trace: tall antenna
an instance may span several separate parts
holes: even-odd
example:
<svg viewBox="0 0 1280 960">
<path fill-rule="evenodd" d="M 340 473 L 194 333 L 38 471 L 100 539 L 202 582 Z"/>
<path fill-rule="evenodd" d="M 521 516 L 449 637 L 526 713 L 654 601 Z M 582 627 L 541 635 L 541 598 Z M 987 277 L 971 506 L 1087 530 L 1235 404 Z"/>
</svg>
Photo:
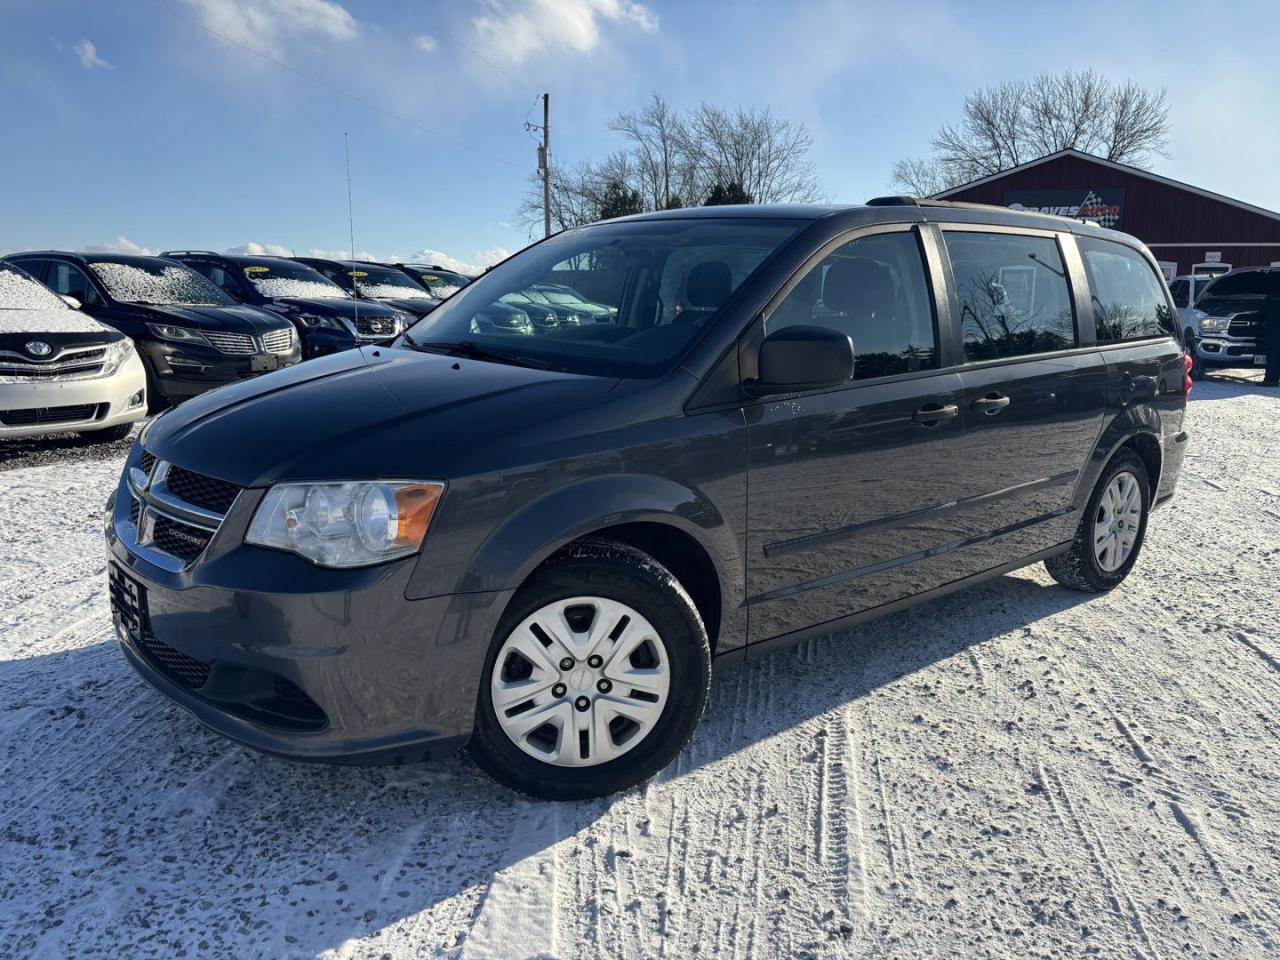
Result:
<svg viewBox="0 0 1280 960">
<path fill-rule="evenodd" d="M 355 261 L 354 229 L 351 184 L 351 170 L 348 132 L 344 131 L 344 147 L 346 163 L 346 172 L 349 228 L 350 254 L 350 260 Z M 359 311 L 358 282 L 355 277 L 351 277 L 352 292 L 354 303 L 355 322 L 357 331 L 359 330 Z"/>
</svg>

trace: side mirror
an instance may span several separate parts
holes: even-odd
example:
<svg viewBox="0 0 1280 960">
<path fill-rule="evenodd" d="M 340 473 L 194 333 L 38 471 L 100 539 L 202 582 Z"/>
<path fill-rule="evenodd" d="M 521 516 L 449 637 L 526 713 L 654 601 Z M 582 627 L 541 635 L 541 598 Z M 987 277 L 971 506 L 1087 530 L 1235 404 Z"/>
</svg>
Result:
<svg viewBox="0 0 1280 960">
<path fill-rule="evenodd" d="M 851 380 L 854 374 L 854 346 L 851 338 L 825 327 L 798 325 L 783 328 L 767 336 L 760 345 L 758 360 L 758 379 L 748 387 L 757 396 L 796 392 L 838 386 Z"/>
<path fill-rule="evenodd" d="M 73 296 L 66 294 L 59 294 L 60 298 L 71 308 L 77 310 L 81 309 L 82 305 L 80 300 Z"/>
</svg>

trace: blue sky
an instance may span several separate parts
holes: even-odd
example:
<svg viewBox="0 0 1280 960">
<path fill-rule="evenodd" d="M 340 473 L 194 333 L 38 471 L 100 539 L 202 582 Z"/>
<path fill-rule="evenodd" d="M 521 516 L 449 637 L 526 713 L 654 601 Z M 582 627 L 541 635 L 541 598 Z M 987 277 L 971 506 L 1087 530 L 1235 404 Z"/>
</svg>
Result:
<svg viewBox="0 0 1280 960">
<path fill-rule="evenodd" d="M 552 92 L 553 158 L 560 164 L 595 157 L 621 145 L 604 125 L 614 112 L 639 106 L 655 90 L 677 105 L 761 106 L 809 126 L 822 189 L 833 200 L 856 202 L 886 191 L 893 160 L 923 153 L 937 125 L 954 118 L 967 90 L 1046 69 L 1093 67 L 1111 78 L 1167 88 L 1172 108 L 1171 158 L 1157 161 L 1155 171 L 1271 209 L 1279 209 L 1280 91 L 1280 5 L 1271 3 L 911 3 L 607 0 L 0 0 L 1 251 L 40 247 L 132 249 L 262 247 L 338 251 L 349 246 L 342 133 L 350 132 L 357 250 L 381 257 L 410 257 L 432 250 L 472 265 L 488 263 L 529 240 L 516 214 L 536 152 L 524 125 L 539 91 Z M 200 24 L 413 122 L 391 119 L 200 29 Z"/>
</svg>

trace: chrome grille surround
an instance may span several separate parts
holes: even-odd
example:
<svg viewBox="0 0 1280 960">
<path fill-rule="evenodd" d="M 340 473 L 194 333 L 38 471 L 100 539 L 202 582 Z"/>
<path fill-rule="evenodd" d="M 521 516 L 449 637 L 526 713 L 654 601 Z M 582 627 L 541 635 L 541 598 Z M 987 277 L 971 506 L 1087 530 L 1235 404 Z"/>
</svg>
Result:
<svg viewBox="0 0 1280 960">
<path fill-rule="evenodd" d="M 128 546 L 161 568 L 176 572 L 188 566 L 200 556 L 220 527 L 225 514 L 189 502 L 177 496 L 169 489 L 168 478 L 172 464 L 144 453 L 138 462 L 127 470 L 127 486 L 134 503 L 130 505 L 130 525 L 133 536 Z"/>
<path fill-rule="evenodd" d="M 262 335 L 261 339 L 264 349 L 270 353 L 280 355 L 288 354 L 293 350 L 296 343 L 296 333 L 292 325 L 276 330 L 272 330 Z"/>
<path fill-rule="evenodd" d="M 251 355 L 258 352 L 258 344 L 253 336 L 245 333 L 201 329 L 200 332 L 210 344 L 224 354 L 235 355 Z"/>
<path fill-rule="evenodd" d="M 102 375 L 106 360 L 107 348 L 102 346 L 64 348 L 50 358 L 38 360 L 14 351 L 0 351 L 0 378 L 30 378 L 34 380 L 69 380 L 90 379 Z"/>
</svg>

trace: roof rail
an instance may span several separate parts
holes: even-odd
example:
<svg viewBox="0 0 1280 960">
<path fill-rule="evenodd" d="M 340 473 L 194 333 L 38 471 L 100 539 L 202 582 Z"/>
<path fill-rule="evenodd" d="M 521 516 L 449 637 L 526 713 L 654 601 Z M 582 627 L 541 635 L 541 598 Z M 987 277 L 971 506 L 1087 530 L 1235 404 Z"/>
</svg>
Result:
<svg viewBox="0 0 1280 960">
<path fill-rule="evenodd" d="M 881 196 L 874 197 L 866 201 L 866 206 L 920 206 L 918 199 L 910 196 Z"/>
<path fill-rule="evenodd" d="M 158 256 L 167 257 L 178 255 L 200 255 L 223 256 L 211 250 L 189 250 L 178 249 L 164 251 Z"/>
</svg>

